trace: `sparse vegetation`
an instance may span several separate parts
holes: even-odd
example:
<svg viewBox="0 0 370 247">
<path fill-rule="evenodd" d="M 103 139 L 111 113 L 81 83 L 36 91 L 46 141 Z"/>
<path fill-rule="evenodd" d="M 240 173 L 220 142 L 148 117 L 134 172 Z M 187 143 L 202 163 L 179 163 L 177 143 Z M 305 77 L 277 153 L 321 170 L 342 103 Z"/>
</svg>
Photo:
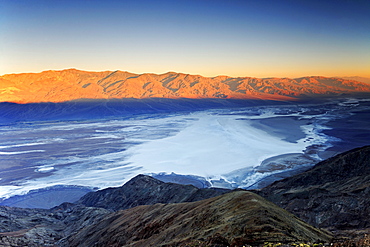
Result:
<svg viewBox="0 0 370 247">
<path fill-rule="evenodd" d="M 210 243 L 206 241 L 196 240 L 178 246 L 183 247 L 370 247 L 370 239 L 368 235 L 365 235 L 363 238 L 355 240 L 336 240 L 339 242 L 329 243 L 283 243 L 277 242 L 279 243 L 266 242 L 262 244 L 256 244 L 248 245 L 250 244 L 237 245 L 233 244 L 229 245 L 223 244 L 217 243 L 219 244 Z"/>
</svg>

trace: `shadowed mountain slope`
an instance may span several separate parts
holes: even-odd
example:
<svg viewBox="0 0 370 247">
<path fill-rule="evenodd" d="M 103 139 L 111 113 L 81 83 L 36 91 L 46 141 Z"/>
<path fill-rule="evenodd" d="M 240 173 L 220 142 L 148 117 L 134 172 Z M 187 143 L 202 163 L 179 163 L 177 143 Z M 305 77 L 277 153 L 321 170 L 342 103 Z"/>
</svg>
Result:
<svg viewBox="0 0 370 247">
<path fill-rule="evenodd" d="M 269 200 L 286 209 L 307 222 L 315 226 L 328 228 L 331 230 L 345 230 L 370 228 L 370 146 L 365 146 L 335 156 L 319 163 L 311 169 L 301 174 L 278 181 L 258 192 Z"/>
<path fill-rule="evenodd" d="M 199 246 L 202 242 L 206 244 L 220 244 L 216 246 L 241 246 L 249 243 L 260 244 L 266 241 L 291 242 L 301 241 L 318 242 L 325 242 L 331 240 L 329 235 L 303 222 L 291 214 L 253 193 L 245 191 L 234 191 L 223 195 L 200 201 L 194 202 L 170 204 L 157 204 L 149 206 L 140 206 L 110 214 L 98 223 L 85 228 L 69 238 L 69 246 L 194 246 Z"/>
<path fill-rule="evenodd" d="M 114 188 L 109 188 L 94 192 L 89 193 L 82 197 L 77 203 L 92 207 L 99 207 L 115 211 L 117 210 L 126 209 L 142 205 L 149 205 L 157 203 L 170 203 L 189 202 L 201 200 L 213 197 L 230 192 L 230 190 L 217 188 L 203 189 L 199 189 L 192 185 L 185 185 L 170 183 L 166 183 L 149 176 L 143 175 L 138 175 L 120 187 Z"/>
<path fill-rule="evenodd" d="M 60 246 L 65 246 L 65 245 L 62 239 L 77 231 L 82 228 L 97 222 L 110 213 L 110 211 L 100 208 L 94 208 L 66 203 L 52 209 L 33 209 L 9 207 L 0 206 L 0 247 L 12 247 L 25 246 L 29 247 L 50 246 L 54 246 L 57 241 L 61 240 Z"/>
<path fill-rule="evenodd" d="M 163 74 L 137 74 L 121 71 L 90 72 L 73 69 L 58 71 L 46 71 L 38 73 L 11 74 L 0 76 L 0 102 L 28 103 L 33 102 L 61 102 L 85 98 L 91 99 L 136 98 L 224 98 L 251 99 L 280 100 L 293 100 L 301 97 L 322 95 L 334 95 L 346 93 L 365 92 L 370 92 L 370 85 L 365 83 L 337 78 L 329 78 L 316 76 L 291 79 L 287 78 L 263 78 L 240 77 L 234 78 L 225 76 L 207 77 L 171 72 Z"/>
</svg>

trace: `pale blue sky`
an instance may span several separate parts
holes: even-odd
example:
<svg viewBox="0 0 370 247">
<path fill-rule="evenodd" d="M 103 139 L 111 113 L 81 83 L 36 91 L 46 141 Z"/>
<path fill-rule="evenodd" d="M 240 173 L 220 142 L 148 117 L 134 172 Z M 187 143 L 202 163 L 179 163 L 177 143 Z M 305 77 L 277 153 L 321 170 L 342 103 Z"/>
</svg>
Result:
<svg viewBox="0 0 370 247">
<path fill-rule="evenodd" d="M 354 0 L 321 1 L 225 0 L 211 0 L 101 1 L 63 0 L 59 1 L 41 0 L 0 0 L 0 74 L 27 72 L 39 72 L 43 70 L 73 68 L 98 71 L 107 70 L 122 70 L 138 73 L 150 72 L 161 73 L 172 71 L 208 76 L 227 75 L 232 76 L 275 77 L 298 77 L 311 75 L 334 76 L 350 76 L 354 75 L 370 77 L 370 1 Z"/>
</svg>

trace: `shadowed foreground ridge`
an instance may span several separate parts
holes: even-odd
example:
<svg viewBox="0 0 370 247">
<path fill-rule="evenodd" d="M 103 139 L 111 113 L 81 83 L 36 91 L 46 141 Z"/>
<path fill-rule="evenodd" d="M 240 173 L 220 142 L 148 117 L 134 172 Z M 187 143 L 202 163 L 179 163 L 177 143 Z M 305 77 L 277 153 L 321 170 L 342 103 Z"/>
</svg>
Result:
<svg viewBox="0 0 370 247">
<path fill-rule="evenodd" d="M 334 247 L 370 247 L 369 226 L 369 187 L 370 145 L 362 148 L 354 149 L 321 162 L 307 172 L 279 181 L 257 192 L 276 203 L 275 204 L 254 193 L 242 190 L 199 189 L 193 186 L 165 183 L 148 176 L 140 175 L 132 179 L 121 187 L 111 188 L 88 194 L 80 200 L 78 204 L 65 203 L 51 209 L 26 209 L 7 207 L 0 207 L 0 246 L 160 246 L 263 246 L 263 242 L 292 244 L 306 242 L 313 243 L 325 243 L 332 242 Z M 334 232 L 334 240 L 326 230 Z M 325 230 L 320 230 L 314 227 L 319 227 Z M 277 204 L 287 209 L 280 208 Z"/>
<path fill-rule="evenodd" d="M 227 189 L 212 188 L 208 189 L 199 189 L 191 185 L 184 185 L 172 183 L 166 183 L 149 176 L 143 175 L 138 175 L 120 187 L 114 188 L 109 188 L 94 192 L 89 193 L 82 197 L 78 202 L 80 204 L 91 207 L 98 207 L 116 211 L 117 210 L 127 209 L 141 205 L 151 205 L 157 203 L 173 203 L 197 201 L 217 196 L 231 191 Z"/>
<path fill-rule="evenodd" d="M 329 235 L 303 222 L 289 213 L 255 194 L 247 191 L 234 191 L 220 196 L 196 202 L 169 204 L 157 204 L 149 206 L 141 206 L 117 212 L 109 215 L 96 224 L 83 229 L 69 239 L 70 246 L 186 246 L 186 244 L 198 244 L 203 243 L 239 246 L 250 243 L 261 244 L 266 241 L 275 242 L 295 242 L 299 241 L 318 242 L 325 242 L 331 239 Z"/>
<path fill-rule="evenodd" d="M 110 201 L 106 198 L 115 198 L 120 191 L 133 192 L 125 197 L 120 197 L 115 201 L 128 202 L 125 206 L 121 204 L 110 204 L 109 210 L 97 207 L 87 207 L 81 204 L 65 203 L 49 210 L 45 209 L 23 209 L 7 207 L 0 207 L 0 246 L 132 246 L 159 246 L 163 245 L 176 246 L 186 245 L 204 246 L 218 244 L 213 246 L 228 246 L 233 243 L 237 246 L 246 243 L 260 244 L 264 241 L 295 242 L 307 241 L 312 242 L 325 242 L 331 240 L 329 235 L 303 222 L 291 214 L 253 193 L 241 190 L 234 191 L 222 190 L 198 189 L 192 186 L 164 183 L 148 176 L 140 175 L 131 180 L 121 187 L 108 189 L 92 193 L 79 201 L 94 199 L 97 204 Z M 132 207 L 128 209 L 112 212 L 112 205 L 117 208 L 124 207 Z M 136 201 L 138 195 L 144 195 L 147 201 Z M 217 197 L 210 197 L 215 192 L 223 194 Z M 186 199 L 194 202 L 175 203 Z M 155 205 L 135 206 L 140 203 Z M 163 203 L 156 203 L 159 199 Z"/>
<path fill-rule="evenodd" d="M 349 230 L 370 229 L 370 146 L 365 146 L 335 156 L 319 163 L 309 170 L 301 174 L 278 181 L 267 187 L 261 190 L 260 194 L 269 200 L 286 209 L 307 222 L 315 226 L 327 228 L 332 231 L 343 230 Z"/>
</svg>

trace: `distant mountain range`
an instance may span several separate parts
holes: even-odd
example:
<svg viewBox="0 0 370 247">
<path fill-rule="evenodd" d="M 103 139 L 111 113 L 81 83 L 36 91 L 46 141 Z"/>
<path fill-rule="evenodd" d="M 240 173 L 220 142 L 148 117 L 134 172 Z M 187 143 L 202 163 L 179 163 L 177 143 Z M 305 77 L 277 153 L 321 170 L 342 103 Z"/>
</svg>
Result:
<svg viewBox="0 0 370 247">
<path fill-rule="evenodd" d="M 73 69 L 58 71 L 46 71 L 39 73 L 7 74 L 0 77 L 0 102 L 30 103 L 45 102 L 62 102 L 80 99 L 155 98 L 212 98 L 283 100 L 294 100 L 304 97 L 336 95 L 363 92 L 370 92 L 370 84 L 347 79 L 322 77 L 316 76 L 291 79 L 287 78 L 272 78 L 230 77 L 226 76 L 208 77 L 171 72 L 163 74 L 137 74 L 121 71 L 90 72 Z"/>
</svg>

